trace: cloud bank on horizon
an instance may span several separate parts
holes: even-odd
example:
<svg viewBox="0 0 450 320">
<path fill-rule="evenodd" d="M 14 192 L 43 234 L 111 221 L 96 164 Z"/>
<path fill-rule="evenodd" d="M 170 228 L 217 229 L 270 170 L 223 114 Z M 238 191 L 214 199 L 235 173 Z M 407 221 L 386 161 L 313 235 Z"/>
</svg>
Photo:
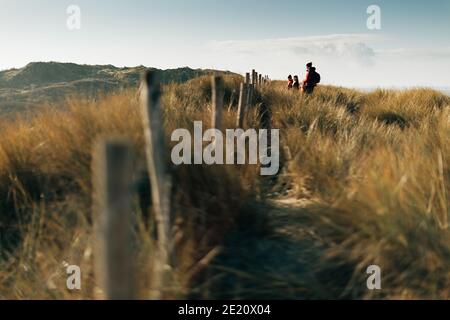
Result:
<svg viewBox="0 0 450 320">
<path fill-rule="evenodd" d="M 450 1 L 432 0 L 425 2 L 417 0 L 404 1 L 398 0 L 321 0 L 313 2 L 305 0 L 286 0 L 282 3 L 274 0 L 189 0 L 132 0 L 124 2 L 77 0 L 42 0 L 38 2 L 23 0 L 0 0 L 0 36 L 3 45 L 0 54 L 0 69 L 21 67 L 32 61 L 55 61 L 88 64 L 113 64 L 119 66 L 143 65 L 164 68 L 184 67 L 226 69 L 242 73 L 254 68 L 276 79 L 283 79 L 289 74 L 303 76 L 306 62 L 312 61 L 317 65 L 325 83 L 353 87 L 388 87 L 421 86 L 450 87 Z M 379 23 L 378 28 L 369 28 L 370 21 Z M 379 11 L 371 9 L 375 3 Z M 69 31 L 69 24 L 77 27 Z"/>
<path fill-rule="evenodd" d="M 246 61 L 238 67 L 243 68 L 253 61 L 257 65 L 262 67 L 276 61 L 276 68 L 271 70 L 273 75 L 278 78 L 285 78 L 285 75 L 297 72 L 303 72 L 303 63 L 312 61 L 319 67 L 327 83 L 346 86 L 366 87 L 389 86 L 387 87 L 418 86 L 450 87 L 450 47 L 414 49 L 406 48 L 383 48 L 378 46 L 389 40 L 381 35 L 359 34 L 333 34 L 329 35 L 256 40 L 218 41 L 213 41 L 208 44 L 210 49 L 220 54 L 237 59 L 232 63 L 239 66 L 239 61 Z"/>
</svg>

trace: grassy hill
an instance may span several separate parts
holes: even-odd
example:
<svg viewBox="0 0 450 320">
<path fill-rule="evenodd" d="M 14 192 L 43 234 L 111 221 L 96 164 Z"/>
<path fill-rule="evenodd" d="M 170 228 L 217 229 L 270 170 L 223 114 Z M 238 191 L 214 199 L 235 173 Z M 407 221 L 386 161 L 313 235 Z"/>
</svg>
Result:
<svg viewBox="0 0 450 320">
<path fill-rule="evenodd" d="M 280 172 L 275 178 L 260 177 L 258 166 L 189 166 L 173 167 L 175 229 L 177 264 L 174 272 L 175 286 L 164 293 L 164 298 L 213 298 L 332 299 L 343 298 L 450 299 L 450 231 L 448 227 L 450 184 L 450 98 L 432 90 L 378 91 L 367 93 L 342 88 L 321 86 L 311 98 L 286 91 L 283 83 L 274 83 L 260 90 L 245 122 L 245 128 L 258 128 L 261 102 L 270 108 L 272 128 L 280 128 L 282 155 Z M 136 183 L 144 194 L 149 192 L 145 169 L 143 132 L 137 91 L 131 89 L 95 99 L 70 99 L 57 108 L 48 108 L 26 120 L 2 121 L 0 128 L 0 298 L 90 299 L 102 297 L 94 273 L 95 245 L 93 235 L 91 151 L 98 138 L 110 136 L 125 136 L 132 140 L 136 157 Z M 210 87 L 208 78 L 202 77 L 184 83 L 165 85 L 163 92 L 164 115 L 167 140 L 175 128 L 192 128 L 194 120 L 210 121 Z M 140 205 L 137 198 L 134 211 L 138 218 L 136 256 L 140 298 L 147 298 L 151 282 L 150 273 L 155 245 L 149 207 Z M 236 91 L 243 78 L 229 75 L 226 79 L 226 93 L 224 127 L 234 129 L 236 114 Z M 65 290 L 66 275 L 64 267 L 66 263 L 80 265 L 83 273 L 83 288 L 78 293 Z M 366 268 L 374 263 L 382 268 L 382 291 L 368 291 Z"/>
<path fill-rule="evenodd" d="M 43 62 L 31 63 L 20 69 L 13 69 L 0 72 L 0 115 L 11 112 L 18 112 L 50 103 L 57 102 L 67 97 L 79 95 L 88 96 L 95 96 L 99 94 L 117 91 L 137 86 L 141 75 L 147 68 L 143 66 L 128 68 L 120 68 L 110 65 L 79 65 L 71 63 Z M 187 68 L 160 70 L 151 68 L 159 73 L 162 83 L 182 83 L 199 76 L 217 73 L 226 75 L 232 73 L 213 70 L 196 70 Z"/>
</svg>

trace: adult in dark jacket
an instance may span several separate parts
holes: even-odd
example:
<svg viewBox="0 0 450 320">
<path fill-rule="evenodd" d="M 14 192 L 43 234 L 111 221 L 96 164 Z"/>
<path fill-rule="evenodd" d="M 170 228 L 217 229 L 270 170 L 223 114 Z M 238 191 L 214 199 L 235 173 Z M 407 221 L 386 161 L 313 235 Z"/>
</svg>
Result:
<svg viewBox="0 0 450 320">
<path fill-rule="evenodd" d="M 312 63 L 308 63 L 307 66 L 307 71 L 306 76 L 302 83 L 302 92 L 308 94 L 312 94 L 315 88 L 320 81 L 320 75 L 316 72 L 316 68 L 312 66 Z"/>
</svg>

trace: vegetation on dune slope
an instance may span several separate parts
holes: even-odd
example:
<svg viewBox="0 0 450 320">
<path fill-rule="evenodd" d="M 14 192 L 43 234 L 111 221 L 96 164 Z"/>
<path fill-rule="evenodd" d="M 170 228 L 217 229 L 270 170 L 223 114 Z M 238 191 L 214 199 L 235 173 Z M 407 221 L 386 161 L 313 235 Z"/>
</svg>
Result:
<svg viewBox="0 0 450 320">
<path fill-rule="evenodd" d="M 347 89 L 322 86 L 310 97 L 285 91 L 281 83 L 274 82 L 260 92 L 246 119 L 246 127 L 258 127 L 258 102 L 264 102 L 271 110 L 273 128 L 280 129 L 282 156 L 281 171 L 276 178 L 262 178 L 255 166 L 189 166 L 172 168 L 175 187 L 173 203 L 177 219 L 174 234 L 177 241 L 177 266 L 174 272 L 174 287 L 167 290 L 165 298 L 450 298 L 450 232 L 448 228 L 450 183 L 450 98 L 429 90 L 359 92 Z M 91 204 L 91 149 L 97 138 L 112 136 L 126 136 L 134 143 L 136 178 L 141 193 L 148 193 L 143 146 L 142 126 L 137 91 L 128 91 L 95 99 L 69 99 L 63 108 L 47 109 L 31 118 L 5 122 L 0 127 L 0 298 L 101 298 L 93 270 L 94 257 Z M 167 136 L 175 128 L 192 128 L 194 120 L 210 121 L 210 86 L 208 78 L 198 78 L 183 84 L 172 84 L 164 87 L 165 124 Z M 135 212 L 140 221 L 135 232 L 139 240 L 136 249 L 140 298 L 148 298 L 153 247 L 153 225 L 146 207 L 136 199 Z M 229 76 L 226 80 L 224 127 L 235 128 L 237 91 L 241 78 Z M 74 293 L 65 289 L 65 263 L 80 265 L 83 272 L 83 289 Z M 367 291 L 365 269 L 372 264 L 380 265 L 383 272 L 383 291 Z"/>
<path fill-rule="evenodd" d="M 72 63 L 44 62 L 33 62 L 22 68 L 0 71 L 0 115 L 4 116 L 35 109 L 41 105 L 52 103 L 58 103 L 67 97 L 83 95 L 93 98 L 101 94 L 110 93 L 137 87 L 139 83 L 141 75 L 147 68 L 143 66 L 127 68 L 120 68 L 110 65 L 80 65 Z M 176 83 L 183 83 L 200 76 L 215 74 L 228 75 L 234 75 L 230 72 L 224 71 L 185 68 L 163 70 L 152 68 L 159 76 L 160 80 L 163 84 Z"/>
<path fill-rule="evenodd" d="M 450 99 L 434 91 L 421 89 L 399 92 L 380 90 L 366 95 L 350 90 L 324 87 L 320 89 L 315 96 L 307 98 L 287 96 L 281 105 L 274 100 L 275 127 L 284 128 L 281 145 L 289 147 L 292 159 L 288 164 L 284 179 L 280 177 L 284 187 L 289 186 L 298 198 L 307 197 L 314 200 L 316 204 L 310 206 L 311 226 L 326 242 L 325 259 L 318 263 L 319 274 L 328 274 L 326 286 L 331 296 L 364 297 L 368 294 L 364 284 L 366 278 L 365 269 L 372 264 L 379 265 L 383 271 L 383 290 L 379 293 L 381 297 L 410 298 L 449 298 L 450 272 L 450 233 L 448 228 L 450 179 Z M 345 290 L 338 285 L 344 279 L 340 276 L 350 265 L 351 272 L 345 282 Z M 271 89 L 266 94 L 273 98 L 277 93 L 283 95 L 279 89 Z"/>
</svg>

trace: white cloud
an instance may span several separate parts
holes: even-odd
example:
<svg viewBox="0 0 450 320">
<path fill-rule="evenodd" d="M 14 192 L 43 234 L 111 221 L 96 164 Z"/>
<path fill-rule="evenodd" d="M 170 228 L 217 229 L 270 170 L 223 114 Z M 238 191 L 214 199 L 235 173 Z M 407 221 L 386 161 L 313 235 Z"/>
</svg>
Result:
<svg viewBox="0 0 450 320">
<path fill-rule="evenodd" d="M 248 55 L 267 54 L 276 54 L 289 53 L 301 56 L 308 56 L 315 57 L 320 56 L 325 58 L 348 57 L 359 63 L 366 64 L 372 63 L 375 56 L 375 51 L 369 44 L 380 40 L 379 36 L 364 34 L 335 34 L 331 35 L 306 37 L 288 38 L 270 39 L 242 41 L 215 41 L 208 44 L 212 50 L 220 51 L 232 54 Z"/>
<path fill-rule="evenodd" d="M 298 74 L 301 78 L 305 71 L 304 66 L 306 62 L 313 61 L 318 67 L 324 83 L 337 85 L 361 87 L 420 86 L 450 86 L 450 48 L 395 48 L 396 40 L 384 37 L 378 34 L 334 34 L 321 36 L 240 41 L 216 41 L 208 43 L 208 56 L 230 69 L 243 72 L 255 68 L 260 72 L 269 74 L 272 78 L 283 79 L 289 74 Z"/>
<path fill-rule="evenodd" d="M 384 57 L 399 57 L 411 59 L 422 59 L 426 58 L 431 59 L 439 59 L 450 60 L 450 47 L 445 48 L 426 48 L 422 49 L 400 48 L 380 50 L 377 50 L 377 54 Z"/>
</svg>

